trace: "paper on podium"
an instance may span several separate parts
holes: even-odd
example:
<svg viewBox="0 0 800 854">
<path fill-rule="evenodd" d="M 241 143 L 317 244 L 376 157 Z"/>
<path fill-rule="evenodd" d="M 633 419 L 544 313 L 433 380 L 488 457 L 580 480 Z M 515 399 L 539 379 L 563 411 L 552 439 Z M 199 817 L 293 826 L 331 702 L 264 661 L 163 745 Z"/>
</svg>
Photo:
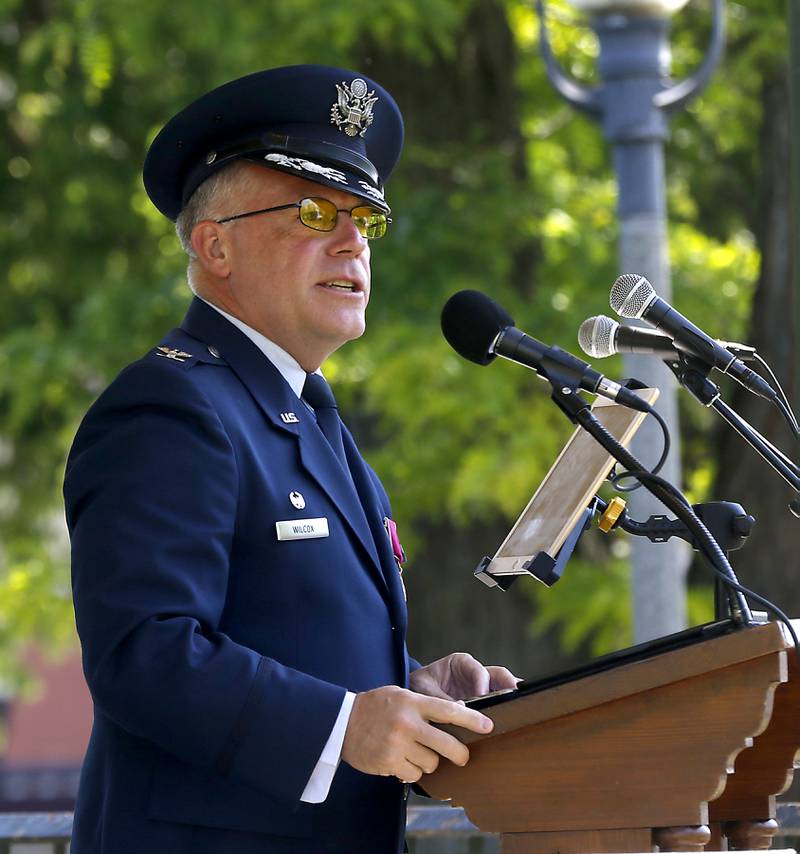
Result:
<svg viewBox="0 0 800 854">
<path fill-rule="evenodd" d="M 527 564 L 542 552 L 555 560 L 564 542 L 580 521 L 593 497 L 612 469 L 615 461 L 606 450 L 582 429 L 577 428 L 493 558 L 482 568 L 491 576 L 530 575 Z M 597 397 L 592 406 L 592 412 L 608 431 L 623 445 L 627 447 L 647 414 L 621 406 L 608 399 Z M 652 406 L 659 395 L 658 388 L 644 388 L 636 392 Z"/>
</svg>

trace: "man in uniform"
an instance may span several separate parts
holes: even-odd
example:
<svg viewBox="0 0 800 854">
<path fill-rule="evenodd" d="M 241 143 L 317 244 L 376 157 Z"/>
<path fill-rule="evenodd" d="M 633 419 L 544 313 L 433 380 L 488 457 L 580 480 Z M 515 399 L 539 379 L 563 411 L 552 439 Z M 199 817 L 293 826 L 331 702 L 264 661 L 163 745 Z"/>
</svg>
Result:
<svg viewBox="0 0 800 854">
<path fill-rule="evenodd" d="M 516 684 L 506 668 L 486 668 L 462 652 L 422 667 L 405 652 L 406 608 L 398 566 L 402 557 L 386 493 L 342 424 L 319 365 L 340 345 L 363 334 L 370 289 L 370 241 L 383 236 L 390 221 L 383 187 L 402 149 L 402 120 L 394 100 L 377 83 L 349 71 L 300 65 L 251 74 L 208 93 L 175 116 L 153 141 L 144 168 L 145 186 L 156 207 L 173 220 L 189 257 L 189 281 L 195 297 L 181 326 L 118 376 L 84 418 L 69 458 L 64 492 L 72 541 L 74 607 L 96 714 L 76 807 L 72 854 L 267 854 L 271 852 L 395 852 L 402 849 L 407 786 L 444 760 L 465 764 L 467 747 L 431 723 L 444 722 L 486 733 L 492 721 L 456 701 Z"/>
</svg>

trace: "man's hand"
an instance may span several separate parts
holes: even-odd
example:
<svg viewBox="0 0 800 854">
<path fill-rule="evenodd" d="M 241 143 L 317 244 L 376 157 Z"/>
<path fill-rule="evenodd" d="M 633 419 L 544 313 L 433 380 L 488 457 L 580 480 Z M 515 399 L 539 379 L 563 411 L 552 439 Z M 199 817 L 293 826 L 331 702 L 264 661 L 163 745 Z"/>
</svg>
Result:
<svg viewBox="0 0 800 854">
<path fill-rule="evenodd" d="M 499 666 L 485 666 L 467 653 L 454 653 L 410 673 L 410 688 L 418 693 L 450 700 L 464 700 L 481 696 L 494 691 L 505 689 L 515 689 L 518 681 L 507 668 Z"/>
<path fill-rule="evenodd" d="M 394 686 L 386 686 L 358 694 L 355 699 L 343 743 L 342 758 L 358 771 L 385 776 L 395 776 L 404 782 L 416 782 L 425 773 L 432 773 L 438 766 L 441 756 L 460 766 L 465 765 L 469 757 L 469 749 L 451 735 L 431 726 L 430 722 L 453 724 L 483 735 L 491 731 L 493 722 L 481 713 L 454 702 L 426 696 Z"/>
</svg>

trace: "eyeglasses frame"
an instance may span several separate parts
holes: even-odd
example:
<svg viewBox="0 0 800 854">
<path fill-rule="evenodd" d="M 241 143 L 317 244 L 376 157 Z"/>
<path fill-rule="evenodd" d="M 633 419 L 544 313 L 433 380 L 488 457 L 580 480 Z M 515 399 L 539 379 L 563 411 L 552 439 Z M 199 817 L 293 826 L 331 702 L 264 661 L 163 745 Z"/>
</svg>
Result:
<svg viewBox="0 0 800 854">
<path fill-rule="evenodd" d="M 331 200 L 321 197 L 304 197 L 300 201 L 242 213 L 215 220 L 218 224 L 222 224 L 266 213 L 279 211 L 294 208 L 301 209 L 304 202 L 308 200 L 313 201 L 323 201 L 334 204 Z M 305 223 L 298 213 L 298 219 L 303 225 L 311 230 L 323 233 L 329 233 L 334 230 L 338 222 L 338 213 L 347 213 L 352 216 L 352 211 L 365 207 L 385 215 L 387 228 L 393 221 L 384 212 L 366 203 L 364 204 L 356 205 L 349 209 L 335 209 L 337 216 L 334 220 L 332 229 L 319 229 Z M 378 238 L 370 238 L 366 235 L 360 235 L 366 239 L 380 239 Z"/>
</svg>

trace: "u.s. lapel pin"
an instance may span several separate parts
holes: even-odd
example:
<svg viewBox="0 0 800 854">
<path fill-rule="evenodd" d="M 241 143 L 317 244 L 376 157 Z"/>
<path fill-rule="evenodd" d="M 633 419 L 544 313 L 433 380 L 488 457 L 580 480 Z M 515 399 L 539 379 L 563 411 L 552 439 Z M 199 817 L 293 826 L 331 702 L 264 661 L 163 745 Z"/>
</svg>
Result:
<svg viewBox="0 0 800 854">
<path fill-rule="evenodd" d="M 299 419 L 294 412 L 281 412 L 280 415 L 281 419 L 284 423 L 289 424 L 299 423 Z"/>
<path fill-rule="evenodd" d="M 305 500 L 302 494 L 297 491 L 293 491 L 289 493 L 289 499 L 293 507 L 299 510 L 305 509 L 306 504 Z"/>
</svg>

